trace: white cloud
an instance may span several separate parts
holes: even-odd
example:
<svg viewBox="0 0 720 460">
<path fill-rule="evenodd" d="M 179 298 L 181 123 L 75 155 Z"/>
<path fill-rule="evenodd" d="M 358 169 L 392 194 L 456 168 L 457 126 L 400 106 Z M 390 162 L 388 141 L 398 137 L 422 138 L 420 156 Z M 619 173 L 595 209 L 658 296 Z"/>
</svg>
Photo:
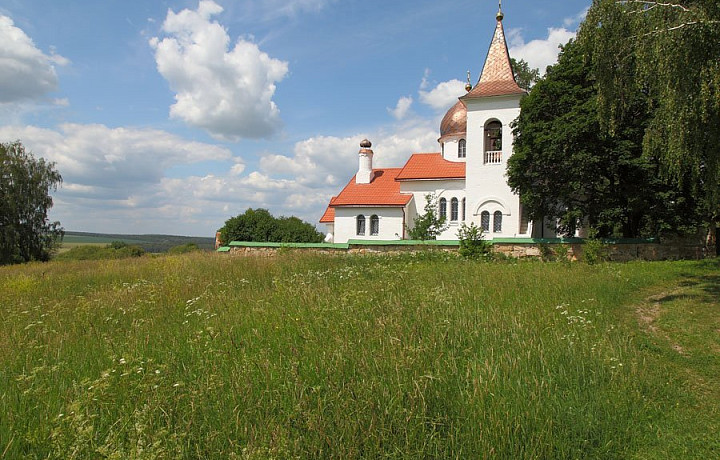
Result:
<svg viewBox="0 0 720 460">
<path fill-rule="evenodd" d="M 421 88 L 428 86 L 424 78 L 419 93 L 420 101 L 436 110 L 446 110 L 457 102 L 457 98 L 465 94 L 465 83 L 459 80 L 455 79 L 437 84 L 431 91 L 426 91 Z"/>
<path fill-rule="evenodd" d="M 388 112 L 397 120 L 402 120 L 407 114 L 413 102 L 413 97 L 401 97 L 398 101 L 395 108 L 393 109 L 388 108 Z"/>
<path fill-rule="evenodd" d="M 69 63 L 68 59 L 55 54 L 52 49 L 50 56 L 44 53 L 36 47 L 31 38 L 26 35 L 24 31 L 14 25 L 13 19 L 0 14 L 0 103 L 9 103 L 40 98 L 45 94 L 57 89 L 58 79 L 53 64 L 60 65 L 65 65 Z"/>
<path fill-rule="evenodd" d="M 548 28 L 548 35 L 546 39 L 538 39 L 525 43 L 519 30 L 512 30 L 509 35 L 510 43 L 509 53 L 514 58 L 519 60 L 523 59 L 529 64 L 531 68 L 538 68 L 543 75 L 548 65 L 556 64 L 559 52 L 559 46 L 565 44 L 571 39 L 575 37 L 577 33 L 569 31 L 565 28 Z"/>
<path fill-rule="evenodd" d="M 151 188 L 159 183 L 168 168 L 178 165 L 195 163 L 208 160 L 229 160 L 232 154 L 227 149 L 207 144 L 187 140 L 166 132 L 152 129 L 112 128 L 100 125 L 63 124 L 56 130 L 28 126 L 22 127 L 0 127 L 0 141 L 21 139 L 25 146 L 35 154 L 55 163 L 64 180 L 64 188 L 67 192 L 91 199 L 123 201 L 128 199 L 134 192 Z"/>
<path fill-rule="evenodd" d="M 288 71 L 287 62 L 272 58 L 252 42 L 240 39 L 229 50 L 230 38 L 225 28 L 210 18 L 224 10 L 213 1 L 203 0 L 196 11 L 186 9 L 176 13 L 169 10 L 162 29 L 168 36 L 164 38 L 152 38 L 149 43 L 154 49 L 158 71 L 168 81 L 175 94 L 176 103 L 169 108 L 171 117 L 183 120 L 187 124 L 204 129 L 216 138 L 236 141 L 242 138 L 258 138 L 267 137 L 279 130 L 281 123 L 278 107 L 272 99 L 278 82 L 284 78 Z"/>
</svg>

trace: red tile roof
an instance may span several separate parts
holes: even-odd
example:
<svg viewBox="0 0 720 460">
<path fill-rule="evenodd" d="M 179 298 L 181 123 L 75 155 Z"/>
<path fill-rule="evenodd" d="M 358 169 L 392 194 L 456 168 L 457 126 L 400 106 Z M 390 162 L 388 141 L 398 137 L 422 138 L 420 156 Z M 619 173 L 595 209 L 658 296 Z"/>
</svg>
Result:
<svg viewBox="0 0 720 460">
<path fill-rule="evenodd" d="M 474 88 L 460 99 L 471 99 L 483 97 L 509 95 L 522 94 L 526 91 L 519 87 L 515 80 L 511 64 L 506 41 L 502 24 L 502 16 L 499 16 L 496 27 L 493 39 L 491 43 L 480 79 Z"/>
<path fill-rule="evenodd" d="M 335 209 L 329 206 L 328 206 L 324 213 L 319 222 L 322 223 L 334 223 L 335 213 Z M 335 198 L 334 196 L 333 199 Z"/>
<path fill-rule="evenodd" d="M 465 179 L 466 173 L 466 164 L 463 162 L 453 162 L 443 159 L 440 153 L 418 153 L 412 155 L 395 179 L 399 181 L 406 180 L 414 180 Z"/>
<path fill-rule="evenodd" d="M 373 169 L 374 177 L 370 184 L 357 184 L 354 176 L 337 197 L 334 197 L 330 202 L 330 207 L 347 206 L 382 206 L 401 207 L 407 204 L 412 198 L 412 194 L 400 194 L 400 184 L 395 179 L 402 168 L 387 168 L 383 169 Z"/>
</svg>

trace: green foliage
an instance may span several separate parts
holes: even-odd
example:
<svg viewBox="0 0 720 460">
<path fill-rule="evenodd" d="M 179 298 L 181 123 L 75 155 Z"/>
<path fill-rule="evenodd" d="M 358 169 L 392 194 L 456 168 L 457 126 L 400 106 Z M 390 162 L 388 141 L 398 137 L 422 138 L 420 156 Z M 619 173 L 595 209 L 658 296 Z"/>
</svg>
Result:
<svg viewBox="0 0 720 460">
<path fill-rule="evenodd" d="M 538 69 L 530 68 L 529 64 L 524 60 L 522 59 L 518 61 L 511 57 L 511 63 L 515 79 L 519 86 L 527 91 L 529 91 L 540 78 L 540 73 Z"/>
<path fill-rule="evenodd" d="M 130 245 L 121 241 L 115 241 L 103 247 L 92 245 L 81 245 L 61 253 L 53 258 L 57 260 L 96 260 L 121 259 L 135 257 L 139 257 L 145 254 L 145 250 L 138 246 L 134 245 Z"/>
<path fill-rule="evenodd" d="M 609 260 L 609 246 L 597 237 L 597 231 L 591 228 L 588 238 L 585 239 L 583 245 L 583 261 L 591 266 Z"/>
<path fill-rule="evenodd" d="M 424 209 L 424 213 L 414 218 L 412 227 L 407 227 L 409 239 L 414 240 L 435 240 L 437 236 L 448 228 L 448 224 L 446 224 L 447 216 L 439 216 L 438 207 L 438 203 L 433 194 L 430 193 L 425 196 L 426 202 Z"/>
<path fill-rule="evenodd" d="M 657 160 L 661 166 L 660 173 L 688 189 L 702 207 L 704 220 L 709 223 L 717 219 L 720 200 L 720 77 L 720 4 L 715 0 L 688 0 L 672 2 L 655 2 L 595 0 L 578 34 L 578 39 L 586 42 L 591 52 L 592 65 L 596 72 L 599 95 L 598 104 L 602 122 L 612 134 L 635 122 L 636 112 L 634 101 L 637 94 L 645 95 L 650 101 L 643 116 L 648 120 L 643 132 L 642 148 L 646 158 Z"/>
<path fill-rule="evenodd" d="M 717 358 L 718 334 L 717 261 L 610 264 L 459 264 L 456 255 L 437 253 L 395 256 L 322 256 L 296 252 L 274 258 L 226 257 L 205 253 L 114 261 L 53 262 L 0 268 L 0 407 L 0 450 L 5 458 L 469 458 L 714 458 L 717 451 L 717 431 L 720 399 L 720 364 Z"/>
<path fill-rule="evenodd" d="M 486 258 L 492 255 L 492 247 L 491 243 L 483 238 L 483 230 L 472 222 L 469 226 L 464 223 L 462 223 L 457 233 L 459 241 L 459 247 L 458 251 L 461 256 L 470 259 Z"/>
<path fill-rule="evenodd" d="M 54 163 L 48 163 L 42 158 L 37 159 L 18 141 L 11 143 L 0 143 L 0 265 L 19 263 L 31 261 L 47 261 L 62 240 L 63 230 L 59 222 L 49 222 L 47 215 L 53 204 L 52 198 L 49 194 L 50 190 L 56 190 L 63 178 L 55 169 Z"/>
<path fill-rule="evenodd" d="M 200 249 L 197 244 L 193 243 L 186 243 L 186 244 L 175 246 L 169 249 L 168 252 L 170 254 L 183 254 L 191 252 L 199 251 Z"/>
<path fill-rule="evenodd" d="M 569 42 L 563 49 L 555 66 L 549 67 L 547 73 L 521 102 L 521 113 L 514 126 L 515 141 L 514 154 L 508 161 L 508 184 L 518 193 L 525 208 L 532 219 L 548 218 L 559 221 L 559 233 L 572 236 L 579 225 L 596 227 L 600 236 L 651 237 L 668 230 L 691 231 L 697 227 L 700 218 L 697 202 L 689 190 L 660 177 L 658 160 L 643 155 L 643 138 L 647 124 L 647 111 L 651 102 L 642 92 L 632 95 L 633 118 L 612 133 L 603 127 L 598 112 L 598 96 L 588 48 L 584 42 Z"/>
<path fill-rule="evenodd" d="M 317 231 L 314 226 L 296 217 L 284 217 L 276 218 L 272 216 L 268 210 L 260 208 L 256 209 L 248 208 L 244 213 L 227 220 L 224 226 L 219 230 L 221 234 L 221 241 L 225 244 L 235 241 L 258 242 L 303 243 L 317 243 L 322 242 L 324 238 L 323 234 Z"/>
</svg>

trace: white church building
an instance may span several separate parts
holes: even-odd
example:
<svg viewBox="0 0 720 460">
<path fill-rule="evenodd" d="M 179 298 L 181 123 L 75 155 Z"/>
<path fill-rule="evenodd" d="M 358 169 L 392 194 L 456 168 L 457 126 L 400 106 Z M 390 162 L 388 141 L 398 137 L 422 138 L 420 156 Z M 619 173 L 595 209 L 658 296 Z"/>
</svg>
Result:
<svg viewBox="0 0 720 460">
<path fill-rule="evenodd" d="M 417 216 L 424 213 L 427 195 L 431 194 L 436 201 L 438 212 L 445 217 L 448 227 L 437 239 L 456 240 L 460 225 L 473 223 L 483 229 L 486 239 L 514 237 L 555 237 L 552 229 L 528 220 L 524 214 L 517 194 L 513 193 L 507 183 L 506 174 L 507 159 L 513 154 L 513 135 L 510 125 L 520 114 L 520 99 L 526 92 L 518 86 L 513 74 L 502 22 L 504 13 L 498 11 L 495 31 L 480 78 L 475 86 L 466 85 L 467 92 L 445 115 L 440 125 L 439 153 L 416 153 L 400 168 L 373 168 L 373 152 L 371 143 L 365 139 L 360 145 L 358 171 L 338 195 L 332 198 L 320 222 L 326 224 L 329 242 L 344 243 L 353 240 L 374 240 L 381 241 L 407 239 L 407 230 Z"/>
</svg>

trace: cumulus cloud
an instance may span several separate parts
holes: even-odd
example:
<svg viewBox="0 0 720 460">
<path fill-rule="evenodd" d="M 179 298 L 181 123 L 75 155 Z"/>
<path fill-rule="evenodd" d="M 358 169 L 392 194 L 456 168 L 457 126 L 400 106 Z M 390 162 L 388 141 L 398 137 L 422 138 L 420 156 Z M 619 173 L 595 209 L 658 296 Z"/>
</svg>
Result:
<svg viewBox="0 0 720 460">
<path fill-rule="evenodd" d="M 348 137 L 320 136 L 310 138 L 296 143 L 292 155 L 267 154 L 260 159 L 260 170 L 293 178 L 297 183 L 314 188 L 326 189 L 328 193 L 337 193 L 357 171 L 358 165 L 357 155 L 360 143 L 365 137 L 373 142 L 374 167 L 401 167 L 412 153 L 434 151 L 438 151 L 437 136 L 437 127 L 434 122 L 417 118 L 391 126 L 389 130 L 383 130 L 372 133 L 363 133 Z"/>
<path fill-rule="evenodd" d="M 398 101 L 395 108 L 393 109 L 388 108 L 388 112 L 397 120 L 402 120 L 407 114 L 413 102 L 413 97 L 401 97 Z"/>
<path fill-rule="evenodd" d="M 224 10 L 214 1 L 202 0 L 196 10 L 185 9 L 176 14 L 170 9 L 161 29 L 167 36 L 161 39 L 156 36 L 149 41 L 154 50 L 158 71 L 168 82 L 175 95 L 176 103 L 170 107 L 170 116 L 205 130 L 218 139 L 237 141 L 242 138 L 257 138 L 268 137 L 277 131 L 281 124 L 279 110 L 272 98 L 276 89 L 276 83 L 282 80 L 288 72 L 287 62 L 272 58 L 254 43 L 239 38 L 230 50 L 230 38 L 225 28 L 211 18 Z"/>
<path fill-rule="evenodd" d="M 12 19 L 0 14 L 0 79 L 0 103 L 10 103 L 40 98 L 47 93 L 57 89 L 58 80 L 54 65 L 65 65 L 69 63 L 68 59 L 55 54 L 52 49 L 49 55 L 44 53 L 36 47 L 31 38 L 27 36 L 23 30 L 15 26 Z"/>
<path fill-rule="evenodd" d="M 544 74 L 546 67 L 556 63 L 558 57 L 560 45 L 564 45 L 577 34 L 569 30 L 564 28 L 549 28 L 547 38 L 543 39 L 537 39 L 526 43 L 523 38 L 520 31 L 516 29 L 509 32 L 509 38 L 510 44 L 509 51 L 510 55 L 516 59 L 522 59 L 529 63 L 531 68 L 536 68 L 540 70 L 541 74 Z"/>
<path fill-rule="evenodd" d="M 465 83 L 459 80 L 455 79 L 437 84 L 433 89 L 426 91 L 422 88 L 429 86 L 424 78 L 419 93 L 420 101 L 436 110 L 446 110 L 457 102 L 457 98 L 465 94 Z"/>
<path fill-rule="evenodd" d="M 22 139 L 26 147 L 34 153 L 56 163 L 58 171 L 63 175 L 65 188 L 68 193 L 82 195 L 89 199 L 110 199 L 118 201 L 126 200 L 137 191 L 145 189 L 159 183 L 168 168 L 178 165 L 195 163 L 208 160 L 228 160 L 232 156 L 229 150 L 216 146 L 187 140 L 163 131 L 152 129 L 112 128 L 102 125 L 63 124 L 56 130 L 29 126 L 0 128 L 0 141 Z"/>
</svg>

